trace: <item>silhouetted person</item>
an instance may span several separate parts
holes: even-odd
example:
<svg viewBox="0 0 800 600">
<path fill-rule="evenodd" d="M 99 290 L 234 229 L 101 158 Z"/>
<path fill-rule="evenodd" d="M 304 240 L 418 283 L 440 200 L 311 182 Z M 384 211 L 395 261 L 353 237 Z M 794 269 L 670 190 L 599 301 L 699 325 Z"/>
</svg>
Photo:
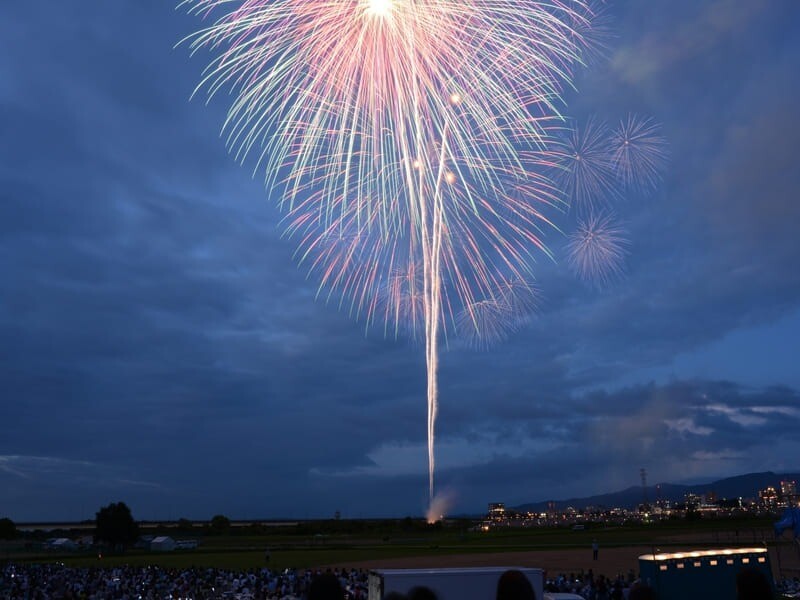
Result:
<svg viewBox="0 0 800 600">
<path fill-rule="evenodd" d="M 631 588 L 628 596 L 628 600 L 657 600 L 657 596 L 654 589 L 648 585 L 644 584 L 637 584 Z"/>
<path fill-rule="evenodd" d="M 415 586 L 408 592 L 407 596 L 408 600 L 438 600 L 436 593 L 431 589 L 427 587 L 423 586 Z"/>
<path fill-rule="evenodd" d="M 344 592 L 338 578 L 332 573 L 326 572 L 315 577 L 311 582 L 308 592 L 308 600 L 344 600 Z"/>
<path fill-rule="evenodd" d="M 599 545 L 596 539 L 592 541 L 592 544 L 593 560 L 597 560 L 598 558 L 599 549 Z"/>
<path fill-rule="evenodd" d="M 773 597 L 771 586 L 764 573 L 756 569 L 744 569 L 737 574 L 736 582 L 737 590 L 737 600 L 771 600 Z"/>
<path fill-rule="evenodd" d="M 504 572 L 498 580 L 496 595 L 496 600 L 536 600 L 535 592 L 528 578 L 519 570 L 511 569 Z"/>
</svg>

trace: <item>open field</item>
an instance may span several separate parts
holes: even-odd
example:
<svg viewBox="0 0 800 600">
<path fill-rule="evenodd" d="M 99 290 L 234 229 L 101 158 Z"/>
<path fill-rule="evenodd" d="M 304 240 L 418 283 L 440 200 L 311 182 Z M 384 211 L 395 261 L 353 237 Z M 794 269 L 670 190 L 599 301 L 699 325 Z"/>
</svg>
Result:
<svg viewBox="0 0 800 600">
<path fill-rule="evenodd" d="M 213 567 L 239 570 L 265 567 L 265 549 L 270 548 L 270 568 L 312 568 L 333 566 L 367 568 L 514 566 L 541 567 L 551 573 L 592 570 L 608 575 L 638 571 L 638 556 L 656 550 L 669 550 L 769 545 L 772 567 L 777 576 L 779 568 L 789 575 L 800 575 L 800 550 L 787 539 L 777 545 L 768 521 L 733 522 L 727 521 L 677 522 L 635 527 L 599 527 L 584 531 L 575 531 L 565 528 L 513 529 L 479 532 L 455 525 L 411 531 L 392 530 L 384 527 L 364 528 L 361 524 L 351 533 L 344 524 L 336 524 L 337 531 L 326 533 L 325 523 L 320 523 L 318 532 L 308 523 L 299 531 L 272 531 L 257 535 L 244 533 L 216 536 L 160 531 L 179 539 L 198 539 L 199 549 L 165 553 L 130 550 L 126 554 L 98 557 L 97 552 L 52 555 L 19 542 L 0 547 L 0 558 L 22 561 L 56 561 L 75 566 L 155 565 L 174 568 Z M 591 544 L 595 538 L 600 545 L 599 561 L 592 561 Z"/>
</svg>

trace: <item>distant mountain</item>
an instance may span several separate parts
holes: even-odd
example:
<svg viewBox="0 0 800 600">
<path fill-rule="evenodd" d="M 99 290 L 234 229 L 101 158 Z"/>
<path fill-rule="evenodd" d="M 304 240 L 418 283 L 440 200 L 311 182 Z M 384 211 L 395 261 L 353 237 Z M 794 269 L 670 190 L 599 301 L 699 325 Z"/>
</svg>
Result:
<svg viewBox="0 0 800 600">
<path fill-rule="evenodd" d="M 659 499 L 681 502 L 687 493 L 703 494 L 714 492 L 718 498 L 756 498 L 759 490 L 772 486 L 779 490 L 780 480 L 792 480 L 800 482 L 800 474 L 776 474 L 772 472 L 762 472 L 730 477 L 704 484 L 688 485 L 665 483 L 647 487 L 647 499 L 651 503 Z M 614 507 L 625 508 L 634 508 L 643 502 L 643 490 L 641 486 L 633 486 L 620 491 L 587 497 L 562 500 L 548 500 L 523 504 L 514 508 L 521 511 L 542 511 L 547 509 L 550 502 L 554 502 L 557 509 L 563 509 L 567 507 L 582 508 L 589 506 L 610 508 Z"/>
</svg>

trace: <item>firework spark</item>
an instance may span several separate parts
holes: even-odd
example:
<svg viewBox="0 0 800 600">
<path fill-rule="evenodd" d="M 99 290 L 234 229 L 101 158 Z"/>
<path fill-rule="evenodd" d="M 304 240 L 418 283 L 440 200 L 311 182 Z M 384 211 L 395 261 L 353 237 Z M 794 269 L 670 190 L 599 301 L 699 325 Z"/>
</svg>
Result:
<svg viewBox="0 0 800 600">
<path fill-rule="evenodd" d="M 591 214 L 579 222 L 577 230 L 570 236 L 567 244 L 568 264 L 575 274 L 581 279 L 596 286 L 601 287 L 622 276 L 624 261 L 629 243 L 624 230 L 616 221 L 611 213 Z"/>
<path fill-rule="evenodd" d="M 188 10 L 212 22 L 188 40 L 194 52 L 205 47 L 215 52 L 200 85 L 211 97 L 226 89 L 234 95 L 224 128 L 230 150 L 242 161 L 251 154 L 287 212 L 288 232 L 298 242 L 300 258 L 319 274 L 322 284 L 349 298 L 351 312 L 372 321 L 397 322 L 407 318 L 424 332 L 427 372 L 429 496 L 434 497 L 434 442 L 438 400 L 437 380 L 439 337 L 463 310 L 472 314 L 473 328 L 480 329 L 481 302 L 496 301 L 519 281 L 530 281 L 535 256 L 548 253 L 540 234 L 550 226 L 545 209 L 562 204 L 561 194 L 539 167 L 556 162 L 550 147 L 553 127 L 560 121 L 560 93 L 588 51 L 583 32 L 589 31 L 594 14 L 587 0 L 185 0 Z"/>
</svg>

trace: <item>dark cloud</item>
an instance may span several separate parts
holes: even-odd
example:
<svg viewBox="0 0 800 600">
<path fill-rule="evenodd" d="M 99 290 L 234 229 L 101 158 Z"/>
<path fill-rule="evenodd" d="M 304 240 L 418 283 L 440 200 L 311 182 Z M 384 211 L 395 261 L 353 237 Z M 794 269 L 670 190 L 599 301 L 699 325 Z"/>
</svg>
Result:
<svg viewBox="0 0 800 600">
<path fill-rule="evenodd" d="M 236 516 L 326 516 L 338 509 L 348 516 L 422 513 L 427 493 L 423 349 L 406 339 L 383 339 L 380 326 L 368 332 L 331 301 L 316 300 L 317 284 L 293 258 L 294 242 L 281 238 L 280 215 L 259 181 L 227 155 L 218 134 L 225 103 L 188 101 L 203 65 L 174 44 L 198 23 L 162 4 L 130 1 L 37 9 L 35 5 L 10 4 L 0 25 L 0 206 L 0 500 L 14 520 L 90 517 L 103 502 L 126 500 L 141 518 L 207 517 L 219 511 Z M 794 105 L 800 44 L 791 33 L 793 3 L 669 2 L 662 0 L 611 9 L 621 33 L 611 65 L 581 76 L 575 117 L 594 112 L 612 120 L 638 110 L 662 120 L 673 158 L 661 188 L 652 197 L 631 196 L 614 208 L 628 225 L 632 248 L 623 282 L 597 292 L 579 284 L 561 265 L 542 260 L 536 271 L 542 300 L 529 324 L 486 351 L 476 353 L 454 338 L 441 353 L 437 482 L 456 493 L 458 510 L 479 510 L 491 499 L 512 503 L 606 491 L 636 483 L 640 466 L 661 481 L 761 470 L 796 470 L 797 373 L 781 374 L 787 387 L 751 385 L 757 363 L 733 380 L 650 381 L 650 368 L 669 369 L 678 355 L 702 355 L 706 346 L 740 330 L 777 322 L 800 309 L 794 150 L 799 140 Z M 800 349 L 786 347 L 787 335 L 760 360 Z M 551 231 L 548 240 L 556 248 L 564 241 Z"/>
</svg>

